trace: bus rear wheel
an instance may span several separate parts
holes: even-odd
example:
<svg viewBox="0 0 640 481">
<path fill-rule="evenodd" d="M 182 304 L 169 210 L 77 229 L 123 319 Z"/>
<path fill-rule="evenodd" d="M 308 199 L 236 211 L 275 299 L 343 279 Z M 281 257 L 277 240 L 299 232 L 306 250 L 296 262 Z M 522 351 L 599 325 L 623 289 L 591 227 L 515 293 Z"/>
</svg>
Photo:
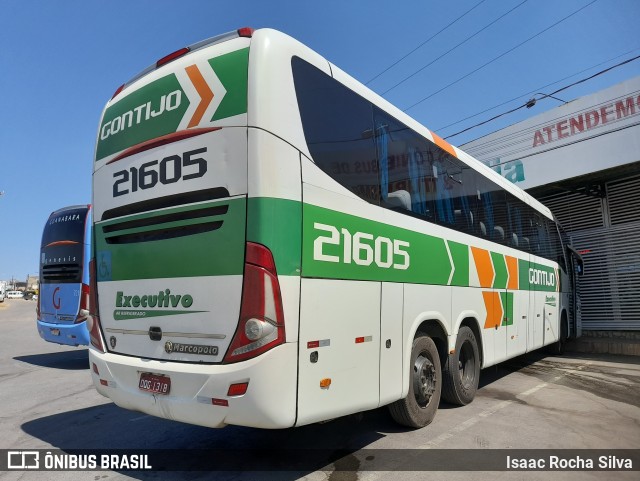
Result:
<svg viewBox="0 0 640 481">
<path fill-rule="evenodd" d="M 427 336 L 420 335 L 414 339 L 411 354 L 409 380 L 409 391 L 407 397 L 397 401 L 389 406 L 390 413 L 395 421 L 402 425 L 414 428 L 420 428 L 426 426 L 434 419 L 440 400 L 442 385 L 442 376 L 440 360 L 436 346 L 433 340 Z"/>
<path fill-rule="evenodd" d="M 450 403 L 458 405 L 465 405 L 470 403 L 474 399 L 479 380 L 480 370 L 480 365 L 479 352 L 475 336 L 472 330 L 466 326 L 462 326 L 459 330 L 456 342 L 455 353 L 449 354 L 443 370 L 443 386 L 442 393 L 443 399 Z"/>
</svg>

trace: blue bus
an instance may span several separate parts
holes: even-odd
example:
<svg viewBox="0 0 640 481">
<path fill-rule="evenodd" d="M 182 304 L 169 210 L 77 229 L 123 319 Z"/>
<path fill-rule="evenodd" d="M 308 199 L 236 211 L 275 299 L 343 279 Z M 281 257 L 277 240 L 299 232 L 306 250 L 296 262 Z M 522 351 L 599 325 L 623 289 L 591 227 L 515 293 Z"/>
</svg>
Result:
<svg viewBox="0 0 640 481">
<path fill-rule="evenodd" d="M 40 289 L 37 307 L 37 325 L 40 336 L 46 341 L 65 345 L 77 346 L 89 344 L 89 333 L 85 324 L 89 300 L 89 264 L 91 253 L 91 205 L 77 205 L 63 208 L 52 212 L 43 230 L 40 254 Z"/>
</svg>

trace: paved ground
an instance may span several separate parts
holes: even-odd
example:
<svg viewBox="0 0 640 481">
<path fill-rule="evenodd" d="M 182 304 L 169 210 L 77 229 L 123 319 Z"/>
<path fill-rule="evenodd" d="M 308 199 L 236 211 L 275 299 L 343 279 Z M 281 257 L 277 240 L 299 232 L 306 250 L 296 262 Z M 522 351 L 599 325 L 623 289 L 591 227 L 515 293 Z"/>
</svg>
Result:
<svg viewBox="0 0 640 481">
<path fill-rule="evenodd" d="M 0 472 L 1 480 L 31 480 L 214 479 L 299 479 L 340 481 L 385 479 L 391 476 L 407 479 L 558 479 L 565 480 L 638 479 L 638 472 L 448 472 L 406 471 L 393 473 L 367 470 L 367 466 L 383 460 L 384 469 L 416 469 L 427 450 L 444 449 L 437 454 L 450 466 L 460 466 L 471 456 L 495 455 L 495 449 L 550 449 L 562 454 L 561 449 L 640 449 L 640 367 L 636 358 L 570 355 L 560 358 L 534 354 L 483 371 L 480 388 L 473 403 L 463 408 L 442 404 L 434 423 L 425 429 L 407 430 L 394 425 L 385 408 L 339 419 L 327 423 L 278 431 L 268 431 L 236 427 L 214 430 L 167 421 L 120 409 L 93 389 L 89 373 L 86 348 L 70 348 L 43 342 L 35 329 L 35 301 L 7 300 L 0 308 L 0 449 L 171 449 L 202 450 L 213 455 L 221 449 L 239 449 L 246 453 L 248 462 L 261 450 L 306 448 L 325 450 L 341 449 L 339 460 L 326 466 L 310 466 L 295 472 L 192 472 L 180 473 L 108 471 L 86 472 Z"/>
</svg>

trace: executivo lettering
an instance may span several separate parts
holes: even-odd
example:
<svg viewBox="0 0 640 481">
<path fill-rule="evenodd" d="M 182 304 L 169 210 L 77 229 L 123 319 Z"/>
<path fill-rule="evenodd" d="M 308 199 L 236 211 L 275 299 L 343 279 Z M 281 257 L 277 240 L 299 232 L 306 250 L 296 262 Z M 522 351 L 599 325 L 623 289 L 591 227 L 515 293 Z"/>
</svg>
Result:
<svg viewBox="0 0 640 481">
<path fill-rule="evenodd" d="M 163 291 L 159 291 L 158 294 L 132 295 L 125 295 L 123 291 L 118 291 L 116 297 L 116 307 L 132 307 L 136 308 L 141 307 L 155 307 L 164 308 L 171 307 L 176 308 L 180 306 L 186 308 L 190 308 L 194 301 L 192 296 L 188 294 L 183 295 L 179 294 L 175 295 L 171 293 L 170 288 Z"/>
<path fill-rule="evenodd" d="M 131 295 L 126 294 L 122 291 L 118 291 L 116 295 L 116 308 L 113 313 L 114 320 L 119 321 L 155 317 L 200 313 L 205 311 L 194 310 L 190 309 L 194 303 L 193 295 L 187 294 L 173 294 L 168 288 L 157 292 L 157 294 Z"/>
</svg>

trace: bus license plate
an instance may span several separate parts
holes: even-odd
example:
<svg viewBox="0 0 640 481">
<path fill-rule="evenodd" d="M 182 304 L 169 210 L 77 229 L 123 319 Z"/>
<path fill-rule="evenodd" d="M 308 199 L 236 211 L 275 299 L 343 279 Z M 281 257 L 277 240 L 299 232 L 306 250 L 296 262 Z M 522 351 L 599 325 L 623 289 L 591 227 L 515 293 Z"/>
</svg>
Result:
<svg viewBox="0 0 640 481">
<path fill-rule="evenodd" d="M 171 385 L 171 381 L 169 377 L 150 373 L 141 373 L 139 381 L 139 389 L 148 392 L 159 394 L 169 394 Z"/>
<path fill-rule="evenodd" d="M 55 336 L 59 336 L 60 334 L 60 330 L 56 328 L 51 328 L 50 331 L 51 334 Z"/>
</svg>

